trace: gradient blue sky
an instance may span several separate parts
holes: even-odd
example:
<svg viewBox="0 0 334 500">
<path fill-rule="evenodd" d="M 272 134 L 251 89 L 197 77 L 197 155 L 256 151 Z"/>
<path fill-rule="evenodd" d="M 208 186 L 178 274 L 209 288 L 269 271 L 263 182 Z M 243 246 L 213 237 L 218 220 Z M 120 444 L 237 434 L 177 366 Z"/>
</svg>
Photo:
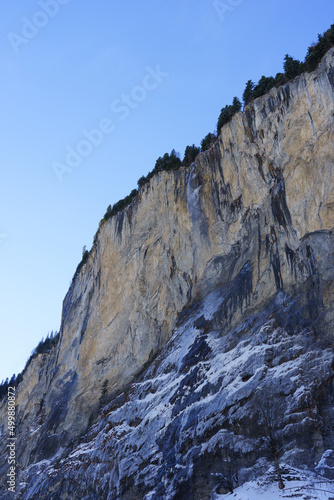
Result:
<svg viewBox="0 0 334 500">
<path fill-rule="evenodd" d="M 282 70 L 283 57 L 286 53 L 303 60 L 307 48 L 333 21 L 333 0 L 269 0 L 221 0 L 228 8 L 223 16 L 219 16 L 211 0 L 192 1 L 188 0 L 99 1 L 53 0 L 54 15 L 41 13 L 47 0 L 18 0 L 0 3 L 0 135 L 1 139 L 0 158 L 1 171 L 0 200 L 0 333 L 1 337 L 0 380 L 20 371 L 38 341 L 50 331 L 59 330 L 62 302 L 85 245 L 90 248 L 99 222 L 107 207 L 127 195 L 136 185 L 138 178 L 153 168 L 156 158 L 174 148 L 183 156 L 186 145 L 199 142 L 207 133 L 215 130 L 220 109 L 236 96 L 241 98 L 247 79 L 257 81 L 262 75 L 271 76 Z M 95 129 L 105 118 L 113 122 L 113 131 L 103 135 L 102 143 L 92 148 L 78 166 L 63 175 L 61 183 L 53 170 L 54 162 L 65 163 L 67 147 L 76 148 L 84 138 L 84 131 Z M 138 101 L 126 114 L 111 108 L 113 104 L 142 84 L 149 67 L 169 74 L 154 85 L 153 79 L 147 80 L 152 90 L 135 90 Z M 28 22 L 40 25 L 35 30 Z"/>
</svg>

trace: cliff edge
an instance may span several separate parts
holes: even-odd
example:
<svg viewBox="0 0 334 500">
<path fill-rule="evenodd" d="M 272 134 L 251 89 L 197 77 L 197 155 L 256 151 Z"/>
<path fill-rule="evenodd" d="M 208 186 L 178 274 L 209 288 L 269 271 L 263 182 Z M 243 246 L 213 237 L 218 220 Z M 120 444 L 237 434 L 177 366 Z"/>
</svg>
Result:
<svg viewBox="0 0 334 500">
<path fill-rule="evenodd" d="M 278 386 L 277 394 L 285 394 L 284 412 L 291 417 L 285 439 L 301 450 L 297 458 L 311 468 L 333 441 L 334 416 L 328 399 L 333 397 L 333 311 L 334 133 L 334 49 L 329 50 L 314 73 L 306 73 L 254 100 L 223 127 L 217 140 L 208 151 L 199 154 L 191 167 L 155 175 L 126 209 L 102 224 L 91 252 L 64 298 L 59 343 L 48 353 L 41 354 L 32 360 L 17 390 L 17 466 L 21 480 L 19 498 L 151 498 L 188 498 L 184 492 L 192 488 L 191 498 L 208 498 L 216 483 L 198 480 L 200 473 L 211 475 L 203 456 L 217 473 L 217 448 L 242 434 L 244 454 L 239 467 L 253 467 L 259 455 L 253 440 L 260 439 L 257 429 L 252 436 L 236 427 L 236 421 L 256 415 L 252 401 L 258 387 Z M 297 411 L 296 392 L 306 386 L 313 397 L 298 400 L 312 421 L 313 405 L 323 408 L 322 419 L 326 421 L 327 439 L 318 424 L 309 423 L 312 460 L 306 459 L 305 442 L 295 438 L 300 421 L 290 416 Z M 294 360 L 293 374 L 287 379 L 286 372 L 274 376 L 273 368 Z M 0 403 L 1 434 L 6 436 L 6 400 Z M 177 473 L 172 481 L 167 465 L 175 471 L 180 466 L 188 483 Z M 244 379 L 242 398 L 231 382 Z M 109 409 L 97 418 L 101 402 L 109 400 Z M 57 483 L 58 467 L 65 479 L 66 488 Z M 4 478 L 9 464 L 2 459 L 0 473 Z M 1 457 L 6 457 L 5 442 L 1 443 Z M 219 416 L 212 422 L 213 403 Z M 244 414 L 240 408 L 242 399 L 248 411 Z M 87 425 L 99 419 L 87 434 Z M 165 453 L 175 447 L 173 458 Z M 291 377 L 301 377 L 294 386 Z M 211 441 L 218 432 L 221 440 Z M 4 488 L 0 498 L 8 498 Z M 179 441 L 174 435 L 182 431 Z"/>
</svg>

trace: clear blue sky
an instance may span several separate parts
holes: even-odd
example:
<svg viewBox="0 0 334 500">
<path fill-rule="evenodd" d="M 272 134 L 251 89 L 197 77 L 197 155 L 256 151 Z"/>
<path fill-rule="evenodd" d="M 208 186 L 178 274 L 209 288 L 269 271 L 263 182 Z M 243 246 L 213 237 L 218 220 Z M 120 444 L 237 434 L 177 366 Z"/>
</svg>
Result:
<svg viewBox="0 0 334 500">
<path fill-rule="evenodd" d="M 207 133 L 215 130 L 220 109 L 237 95 L 240 99 L 247 79 L 257 81 L 262 75 L 271 76 L 282 70 L 282 61 L 286 53 L 303 60 L 307 48 L 333 21 L 333 0 L 269 0 L 221 0 L 219 16 L 212 0 L 147 0 L 139 1 L 18 0 L 0 3 L 0 135 L 1 139 L 0 158 L 1 171 L 0 198 L 0 308 L 0 380 L 20 371 L 38 341 L 50 331 L 59 329 L 62 302 L 85 245 L 90 248 L 99 222 L 107 207 L 127 195 L 136 185 L 138 178 L 153 168 L 156 158 L 174 148 L 183 156 L 186 145 L 200 142 Z M 86 136 L 98 126 L 104 131 L 90 136 L 95 145 L 88 145 Z M 79 148 L 82 158 L 73 158 L 68 152 Z"/>
</svg>

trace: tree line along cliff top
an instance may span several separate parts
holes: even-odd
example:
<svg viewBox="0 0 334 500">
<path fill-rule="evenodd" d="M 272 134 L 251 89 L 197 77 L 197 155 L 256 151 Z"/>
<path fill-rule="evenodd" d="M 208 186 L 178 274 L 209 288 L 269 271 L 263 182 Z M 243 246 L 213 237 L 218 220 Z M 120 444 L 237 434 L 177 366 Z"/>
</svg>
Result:
<svg viewBox="0 0 334 500">
<path fill-rule="evenodd" d="M 188 167 L 194 162 L 197 155 L 209 149 L 216 140 L 222 127 L 230 121 L 234 115 L 242 109 L 242 104 L 238 97 L 234 97 L 232 104 L 224 106 L 221 110 L 218 119 L 215 133 L 210 132 L 203 138 L 199 148 L 195 144 L 186 146 L 182 161 L 174 149 L 170 153 L 166 153 L 161 157 L 156 160 L 154 168 L 145 176 L 141 176 L 137 182 L 138 189 L 133 189 L 129 195 L 112 205 L 109 205 L 104 216 L 101 220 L 97 231 L 94 238 L 93 246 L 95 245 L 100 227 L 108 220 L 131 204 L 137 195 L 139 190 L 148 183 L 153 176 L 162 171 L 176 170 L 182 167 Z M 265 95 L 274 87 L 278 88 L 305 72 L 310 72 L 315 70 L 319 64 L 322 58 L 330 48 L 334 47 L 334 24 L 332 24 L 329 29 L 322 34 L 318 34 L 318 39 L 317 43 L 312 43 L 308 48 L 304 61 L 300 61 L 287 54 L 285 55 L 283 63 L 283 72 L 278 72 L 275 77 L 271 76 L 267 77 L 263 75 L 256 84 L 251 80 L 247 81 L 242 97 L 244 107 L 258 97 Z M 81 261 L 78 265 L 73 277 L 72 282 L 73 282 L 88 259 L 90 252 L 85 251 Z"/>
</svg>

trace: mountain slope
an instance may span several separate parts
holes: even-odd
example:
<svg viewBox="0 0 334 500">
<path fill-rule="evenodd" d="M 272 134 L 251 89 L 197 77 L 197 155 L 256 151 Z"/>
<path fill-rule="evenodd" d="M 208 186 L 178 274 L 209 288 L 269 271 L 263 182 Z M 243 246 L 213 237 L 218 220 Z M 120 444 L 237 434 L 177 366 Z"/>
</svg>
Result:
<svg viewBox="0 0 334 500">
<path fill-rule="evenodd" d="M 230 286 L 218 288 L 186 314 L 187 320 L 177 328 L 172 338 L 149 368 L 122 394 L 105 407 L 102 416 L 85 437 L 82 443 L 57 463 L 44 461 L 30 468 L 23 479 L 29 486 L 26 492 L 29 498 L 53 498 L 50 492 L 57 491 L 58 498 L 109 498 L 192 499 L 209 498 L 208 494 L 218 486 L 223 486 L 221 475 L 232 481 L 237 469 L 240 482 L 252 478 L 255 471 L 264 471 L 271 459 L 265 451 L 265 435 L 254 417 L 259 410 L 258 394 L 269 399 L 278 411 L 275 432 L 281 432 L 284 445 L 283 462 L 311 467 L 320 460 L 324 450 L 334 447 L 333 435 L 325 432 L 333 425 L 333 416 L 330 403 L 333 399 L 333 371 L 334 363 L 333 340 L 325 336 L 319 337 L 309 325 L 296 326 L 295 316 L 302 315 L 304 307 L 310 306 L 307 292 L 290 296 L 282 291 L 267 306 L 261 313 L 248 316 L 228 333 L 224 327 L 226 310 L 234 293 L 243 289 L 249 268 L 245 266 Z M 332 262 L 328 263 L 332 276 L 334 267 Z"/>
<path fill-rule="evenodd" d="M 236 471 L 228 465 L 238 453 L 238 479 L 243 482 L 265 467 L 261 459 L 270 460 L 258 425 L 259 391 L 273 398 L 281 412 L 276 431 L 284 443 L 284 459 L 293 465 L 313 467 L 325 450 L 334 446 L 332 432 L 334 418 L 331 406 L 333 395 L 333 191 L 334 64 L 332 48 L 313 73 L 303 75 L 255 100 L 223 127 L 217 142 L 188 169 L 159 173 L 144 186 L 130 206 L 103 224 L 88 259 L 73 282 L 64 301 L 60 338 L 56 347 L 32 360 L 17 390 L 18 454 L 22 498 L 207 498 L 217 486 L 216 471 L 234 477 Z M 84 439 L 90 415 L 96 417 L 100 403 L 106 400 L 106 391 L 111 402 Z M 6 435 L 6 401 L 0 402 L 1 432 Z M 151 365 L 133 385 L 128 386 L 147 364 Z M 0 463 L 0 473 L 6 475 L 7 462 Z M 7 456 L 3 442 L 0 456 Z M 59 475 L 67 480 L 60 484 Z"/>
</svg>

